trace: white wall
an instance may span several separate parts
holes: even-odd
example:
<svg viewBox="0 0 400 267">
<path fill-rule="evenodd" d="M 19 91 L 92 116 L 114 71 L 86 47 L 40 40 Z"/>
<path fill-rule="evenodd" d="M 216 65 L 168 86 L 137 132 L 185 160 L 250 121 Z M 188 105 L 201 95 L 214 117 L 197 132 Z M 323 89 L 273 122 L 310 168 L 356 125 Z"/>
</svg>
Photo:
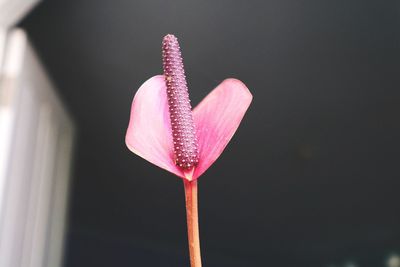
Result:
<svg viewBox="0 0 400 267">
<path fill-rule="evenodd" d="M 0 266 L 15 267 L 25 267 L 60 266 L 62 259 L 70 166 L 71 152 L 73 137 L 73 124 L 57 96 L 53 85 L 50 81 L 30 45 L 26 35 L 21 29 L 9 31 L 5 47 L 0 84 Z"/>
</svg>

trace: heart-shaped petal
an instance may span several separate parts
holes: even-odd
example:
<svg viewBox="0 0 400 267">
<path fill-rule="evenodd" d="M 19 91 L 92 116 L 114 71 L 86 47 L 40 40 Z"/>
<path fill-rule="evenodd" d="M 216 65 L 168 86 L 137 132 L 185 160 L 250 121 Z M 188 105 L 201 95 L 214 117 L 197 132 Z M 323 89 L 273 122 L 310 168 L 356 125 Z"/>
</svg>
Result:
<svg viewBox="0 0 400 267">
<path fill-rule="evenodd" d="M 147 80 L 139 89 L 135 95 L 132 104 L 129 124 L 125 140 L 127 146 L 131 151 L 150 162 L 180 177 L 185 178 L 184 173 L 174 164 L 174 154 L 168 106 L 165 81 L 163 75 L 157 75 Z"/>
<path fill-rule="evenodd" d="M 242 119 L 252 100 L 252 95 L 246 86 L 240 81 L 236 79 L 226 79 L 210 93 L 202 101 L 193 111 L 194 120 L 196 128 L 199 148 L 199 162 L 193 174 L 193 179 L 197 178 L 207 170 L 221 154 L 236 131 Z"/>
<path fill-rule="evenodd" d="M 183 172 L 174 162 L 174 154 L 168 105 L 165 80 L 163 75 L 158 75 L 149 79 L 140 87 L 135 96 L 132 103 L 130 120 L 126 136 L 126 144 L 131 151 L 152 163 L 182 178 L 189 180 L 196 179 L 204 173 L 215 161 L 221 154 L 236 131 L 242 119 L 252 100 L 252 95 L 244 84 L 240 81 L 236 79 L 227 79 L 214 89 L 193 111 L 195 125 L 199 148 L 199 163 L 195 169 L 190 172 Z"/>
</svg>

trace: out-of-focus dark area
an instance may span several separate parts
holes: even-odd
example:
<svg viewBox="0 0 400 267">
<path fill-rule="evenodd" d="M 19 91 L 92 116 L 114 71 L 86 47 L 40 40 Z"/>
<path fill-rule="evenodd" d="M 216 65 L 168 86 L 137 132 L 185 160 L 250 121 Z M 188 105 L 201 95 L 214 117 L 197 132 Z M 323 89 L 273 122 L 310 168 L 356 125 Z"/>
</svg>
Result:
<svg viewBox="0 0 400 267">
<path fill-rule="evenodd" d="M 133 94 L 146 79 L 162 72 L 161 57 L 161 40 L 166 33 L 173 33 L 180 39 L 192 101 L 194 105 L 225 78 L 234 77 L 243 80 L 254 95 L 254 100 L 238 131 L 222 156 L 199 180 L 200 228 L 204 266 L 269 266 L 326 267 L 343 266 L 371 267 L 384 266 L 392 253 L 400 253 L 400 89 L 400 5 L 397 1 L 106 1 L 44 1 L 21 23 L 76 123 L 77 133 L 67 235 L 65 267 L 142 266 L 188 266 L 188 259 L 183 187 L 181 180 L 134 155 L 125 146 L 124 139 Z"/>
</svg>

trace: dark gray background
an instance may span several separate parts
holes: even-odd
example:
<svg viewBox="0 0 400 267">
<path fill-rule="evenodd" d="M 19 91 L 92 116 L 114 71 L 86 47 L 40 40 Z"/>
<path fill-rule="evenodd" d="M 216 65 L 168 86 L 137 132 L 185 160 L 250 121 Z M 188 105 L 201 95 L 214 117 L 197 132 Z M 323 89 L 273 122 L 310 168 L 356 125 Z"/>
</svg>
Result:
<svg viewBox="0 0 400 267">
<path fill-rule="evenodd" d="M 341 265 L 350 260 L 361 266 L 384 266 L 385 257 L 394 252 L 400 252 L 400 172 L 399 168 L 400 130 L 400 34 L 400 1 L 281 1 L 142 1 L 72 0 L 68 1 L 45 1 L 22 23 L 78 126 L 74 176 L 72 184 L 66 259 L 66 267 L 139 266 L 188 266 L 183 185 L 179 179 L 134 155 L 125 147 L 124 140 L 132 97 L 139 86 L 150 76 L 161 73 L 161 40 L 166 33 L 175 33 L 181 41 L 192 101 L 195 105 L 224 78 L 235 77 L 245 82 L 254 96 L 254 101 L 237 133 L 221 157 L 199 182 L 201 236 L 204 266 L 286 266 L 309 267 Z"/>
</svg>

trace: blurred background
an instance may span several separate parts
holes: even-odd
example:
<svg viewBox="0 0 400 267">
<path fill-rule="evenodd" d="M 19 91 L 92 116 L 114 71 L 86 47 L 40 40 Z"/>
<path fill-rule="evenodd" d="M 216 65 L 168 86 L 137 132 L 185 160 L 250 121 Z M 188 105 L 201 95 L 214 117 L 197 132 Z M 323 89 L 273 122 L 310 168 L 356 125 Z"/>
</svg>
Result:
<svg viewBox="0 0 400 267">
<path fill-rule="evenodd" d="M 134 155 L 125 146 L 124 139 L 133 95 L 146 79 L 162 72 L 160 41 L 165 34 L 173 32 L 180 40 L 193 106 L 225 78 L 234 77 L 243 81 L 253 94 L 254 100 L 239 129 L 221 157 L 199 180 L 199 210 L 203 264 L 208 267 L 235 266 L 358 267 L 400 267 L 400 89 L 400 1 L 310 1 L 288 0 L 246 1 L 89 1 L 85 0 L 49 1 L 43 0 L 21 21 L 13 23 L 25 37 L 51 84 L 43 95 L 54 94 L 57 98 L 50 101 L 60 115 L 55 120 L 71 141 L 63 151 L 65 166 L 73 166 L 71 176 L 64 166 L 65 184 L 61 187 L 67 195 L 57 210 L 66 211 L 66 218 L 60 215 L 52 220 L 65 225 L 52 239 L 43 228 L 47 240 L 41 251 L 46 259 L 35 261 L 37 265 L 25 265 L 21 262 L 3 266 L 96 266 L 189 266 L 187 243 L 183 185 L 181 180 Z M 50 264 L 52 241 L 60 246 L 59 265 Z M 13 168 L 23 169 L 35 156 L 27 156 Z M 27 239 L 23 235 L 13 248 L 23 247 Z M 4 228 L 8 218 L 0 213 Z M 67 160 L 72 146 L 73 141 L 72 161 Z M 29 216 L 25 216 L 23 223 L 30 225 Z M 28 186 L 23 182 L 19 186 L 33 188 L 35 183 Z M 45 167 L 55 165 L 44 160 Z M 42 203 L 53 202 L 50 197 Z"/>
</svg>

